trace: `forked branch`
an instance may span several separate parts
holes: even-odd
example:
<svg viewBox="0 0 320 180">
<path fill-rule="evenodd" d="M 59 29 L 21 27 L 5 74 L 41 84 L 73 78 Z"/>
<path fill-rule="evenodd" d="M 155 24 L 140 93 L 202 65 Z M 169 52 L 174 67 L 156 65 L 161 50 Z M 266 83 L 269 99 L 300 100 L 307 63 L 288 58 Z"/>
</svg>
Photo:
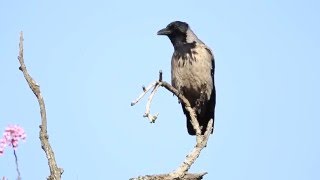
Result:
<svg viewBox="0 0 320 180">
<path fill-rule="evenodd" d="M 160 71 L 158 80 L 150 84 L 147 89 L 143 88 L 144 92 L 134 101 L 131 104 L 132 106 L 139 102 L 142 98 L 149 90 L 153 88 L 148 100 L 146 107 L 146 111 L 144 116 L 148 118 L 151 122 L 155 122 L 157 115 L 150 115 L 150 110 L 151 102 L 158 88 L 161 86 L 165 88 L 177 96 L 181 103 L 183 104 L 190 115 L 192 125 L 196 132 L 196 144 L 191 152 L 187 155 L 185 160 L 182 163 L 176 170 L 172 172 L 167 174 L 153 175 L 140 176 L 136 178 L 131 178 L 131 180 L 171 180 L 175 179 L 194 180 L 202 179 L 206 173 L 194 174 L 188 173 L 188 171 L 192 165 L 200 155 L 202 149 L 206 146 L 213 127 L 212 128 L 213 119 L 210 120 L 207 126 L 206 132 L 201 136 L 201 131 L 196 115 L 194 111 L 190 105 L 189 101 L 176 89 L 168 83 L 162 80 L 162 72 Z"/>
</svg>

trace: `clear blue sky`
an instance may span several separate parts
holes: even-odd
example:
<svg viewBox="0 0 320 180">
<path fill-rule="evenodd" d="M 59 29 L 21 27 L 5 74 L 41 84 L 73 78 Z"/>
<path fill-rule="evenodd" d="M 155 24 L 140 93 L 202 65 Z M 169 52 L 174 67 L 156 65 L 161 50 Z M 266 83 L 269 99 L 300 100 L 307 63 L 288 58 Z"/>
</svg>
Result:
<svg viewBox="0 0 320 180">
<path fill-rule="evenodd" d="M 40 85 L 47 107 L 50 141 L 54 149 L 58 165 L 64 168 L 63 179 L 69 180 L 106 179 L 127 179 L 140 175 L 170 172 L 179 165 L 194 145 L 195 139 L 187 134 L 184 116 L 176 98 L 162 88 L 153 101 L 152 111 L 161 113 L 156 123 L 151 125 L 143 116 L 146 100 L 131 108 L 130 103 L 141 91 L 141 85 L 146 85 L 157 78 L 159 69 L 163 70 L 165 80 L 170 81 L 170 60 L 173 49 L 168 39 L 155 34 L 173 20 L 180 20 L 188 22 L 197 35 L 213 50 L 216 58 L 216 75 L 217 99 L 215 133 L 209 141 L 208 145 L 192 168 L 190 172 L 209 172 L 205 179 L 234 180 L 299 180 L 303 179 L 316 180 L 320 179 L 320 142 L 319 87 L 320 33 L 320 2 L 315 0 L 221 1 L 118 1 L 32 1 L 0 1 L 0 8 L 0 132 L 9 124 L 18 124 L 24 127 L 28 135 L 26 143 L 22 143 L 18 150 L 18 154 L 22 178 L 28 180 L 45 179 L 49 173 L 47 163 L 38 138 L 40 119 L 38 104 L 18 68 L 18 48 L 19 32 L 23 29 L 25 38 L 25 60 L 30 73 Z M 14 159 L 11 150 L 7 150 L 4 156 L 0 157 L 0 176 L 16 179 Z"/>
</svg>

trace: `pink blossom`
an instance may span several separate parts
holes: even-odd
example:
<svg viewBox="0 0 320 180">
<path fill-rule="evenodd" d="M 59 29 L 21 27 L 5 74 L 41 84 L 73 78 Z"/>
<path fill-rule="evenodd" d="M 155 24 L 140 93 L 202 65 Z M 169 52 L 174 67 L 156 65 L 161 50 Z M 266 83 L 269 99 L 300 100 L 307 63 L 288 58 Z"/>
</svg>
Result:
<svg viewBox="0 0 320 180">
<path fill-rule="evenodd" d="M 26 134 L 23 128 L 17 125 L 11 125 L 6 128 L 4 134 L 3 132 L 3 136 L 0 140 L 0 154 L 1 156 L 4 152 L 4 150 L 7 146 L 12 147 L 13 147 L 15 151 L 18 146 L 18 143 L 20 139 L 25 140 L 26 138 Z"/>
</svg>

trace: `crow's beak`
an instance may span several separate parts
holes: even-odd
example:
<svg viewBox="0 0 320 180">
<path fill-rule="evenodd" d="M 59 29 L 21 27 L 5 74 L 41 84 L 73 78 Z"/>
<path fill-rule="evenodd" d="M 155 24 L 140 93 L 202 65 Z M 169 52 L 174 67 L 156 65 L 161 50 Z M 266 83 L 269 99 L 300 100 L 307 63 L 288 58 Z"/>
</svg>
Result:
<svg viewBox="0 0 320 180">
<path fill-rule="evenodd" d="M 157 35 L 167 35 L 171 34 L 171 31 L 169 29 L 165 28 L 160 30 L 157 32 Z"/>
</svg>

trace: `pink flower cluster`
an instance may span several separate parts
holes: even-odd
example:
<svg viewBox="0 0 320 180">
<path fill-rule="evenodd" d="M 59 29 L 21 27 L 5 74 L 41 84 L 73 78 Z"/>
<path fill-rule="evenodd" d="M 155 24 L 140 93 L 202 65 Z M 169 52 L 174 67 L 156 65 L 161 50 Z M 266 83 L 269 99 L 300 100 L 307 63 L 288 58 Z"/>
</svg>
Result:
<svg viewBox="0 0 320 180">
<path fill-rule="evenodd" d="M 23 128 L 17 125 L 11 125 L 6 128 L 4 134 L 3 132 L 3 136 L 0 140 L 0 154 L 1 156 L 4 152 L 5 147 L 10 146 L 8 147 L 13 147 L 15 150 L 18 146 L 18 143 L 20 139 L 25 140 L 26 138 L 26 134 Z"/>
</svg>

